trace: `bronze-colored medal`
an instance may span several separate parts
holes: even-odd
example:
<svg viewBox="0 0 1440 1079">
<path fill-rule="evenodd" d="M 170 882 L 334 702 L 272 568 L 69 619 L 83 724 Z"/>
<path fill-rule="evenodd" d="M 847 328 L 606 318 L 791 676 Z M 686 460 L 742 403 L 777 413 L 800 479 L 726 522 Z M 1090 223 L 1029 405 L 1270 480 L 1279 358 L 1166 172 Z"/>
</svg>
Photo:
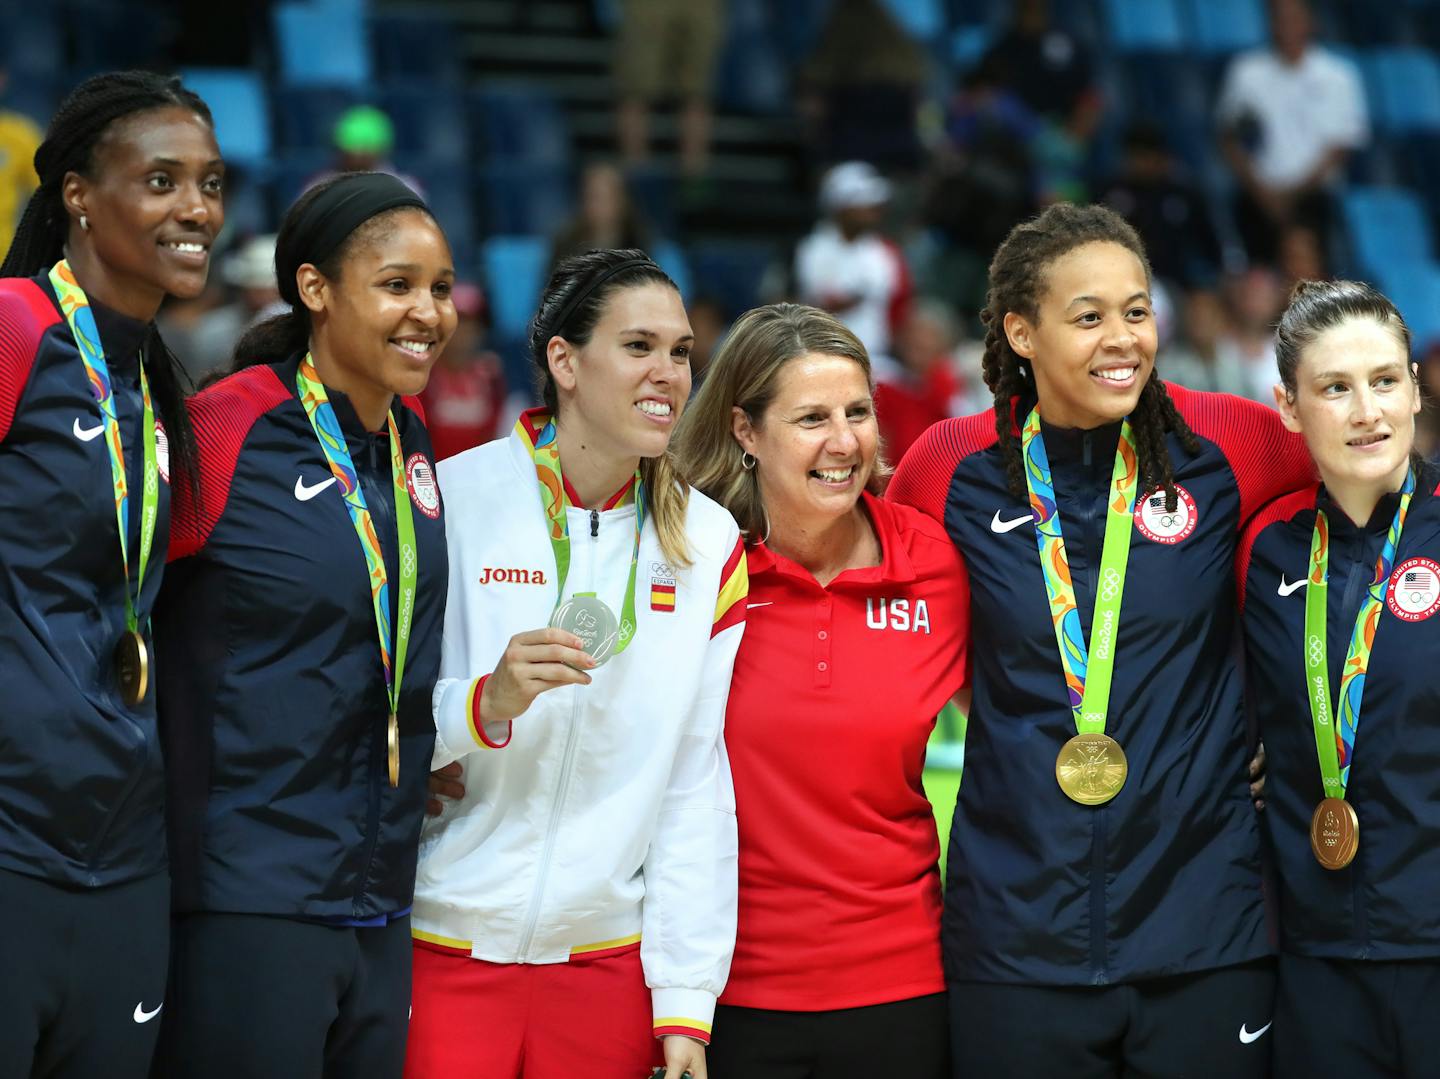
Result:
<svg viewBox="0 0 1440 1079">
<path fill-rule="evenodd" d="M 1128 774 L 1128 762 L 1122 749 L 1114 739 L 1103 733 L 1077 734 L 1064 744 L 1056 760 L 1055 773 L 1058 784 L 1067 797 L 1080 804 L 1097 805 L 1110 801 L 1122 789 Z"/>
<path fill-rule="evenodd" d="M 1311 850 L 1321 865 L 1328 870 L 1340 870 L 1349 865 L 1358 851 L 1359 820 L 1353 806 L 1343 798 L 1326 797 L 1317 807 L 1312 817 L 1310 832 Z"/>
<path fill-rule="evenodd" d="M 122 698 L 128 707 L 136 707 L 144 698 L 148 688 L 148 650 L 142 635 L 137 630 L 127 630 L 121 636 L 114 651 L 114 667 Z"/>
<path fill-rule="evenodd" d="M 399 779 L 399 736 L 398 717 L 393 711 L 388 717 L 387 732 L 388 754 L 388 769 L 389 781 L 392 788 L 398 787 Z"/>
</svg>

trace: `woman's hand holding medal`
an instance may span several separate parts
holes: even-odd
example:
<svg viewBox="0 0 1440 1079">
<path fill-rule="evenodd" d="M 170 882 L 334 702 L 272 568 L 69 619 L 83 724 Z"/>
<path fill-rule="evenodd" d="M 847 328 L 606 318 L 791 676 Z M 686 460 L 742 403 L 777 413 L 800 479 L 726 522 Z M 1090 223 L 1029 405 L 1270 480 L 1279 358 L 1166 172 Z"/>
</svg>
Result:
<svg viewBox="0 0 1440 1079">
<path fill-rule="evenodd" d="M 525 712 L 540 693 L 567 685 L 588 685 L 592 679 L 586 672 L 598 664 L 582 647 L 583 642 L 574 634 L 555 628 L 545 628 L 516 634 L 510 640 L 495 671 L 485 682 L 480 701 L 480 716 L 485 723 L 511 720 Z"/>
</svg>

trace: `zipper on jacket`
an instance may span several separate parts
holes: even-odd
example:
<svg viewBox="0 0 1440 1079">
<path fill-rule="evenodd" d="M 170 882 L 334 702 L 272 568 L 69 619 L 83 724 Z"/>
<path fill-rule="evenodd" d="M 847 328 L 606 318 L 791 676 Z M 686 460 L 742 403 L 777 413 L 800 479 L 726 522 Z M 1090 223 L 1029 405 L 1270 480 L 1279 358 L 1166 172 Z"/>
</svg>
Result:
<svg viewBox="0 0 1440 1079">
<path fill-rule="evenodd" d="M 558 829 L 558 817 L 567 795 L 573 771 L 581 702 L 578 692 L 574 693 L 566 738 L 565 750 L 562 759 L 560 776 L 551 806 L 542 853 L 537 867 L 535 884 L 532 893 L 529 914 L 519 948 L 518 961 L 527 962 L 530 949 L 538 924 L 542 902 Z M 589 580 L 592 586 L 595 582 L 596 545 L 593 541 L 598 537 L 599 512 L 592 509 L 590 521 L 592 542 L 589 546 L 590 552 Z"/>
<path fill-rule="evenodd" d="M 366 847 L 363 863 L 352 905 L 352 914 L 361 918 L 364 897 L 368 891 L 375 853 L 379 843 L 381 800 L 382 796 L 381 753 L 372 752 L 370 758 L 366 827 Z M 393 497 L 393 487 L 387 466 L 384 483 L 378 478 L 377 437 L 370 434 L 367 439 L 368 476 L 357 477 L 363 489 L 366 477 L 372 481 L 365 497 L 378 535 L 395 535 L 393 508 L 389 499 Z M 388 721 L 388 700 L 381 714 L 378 741 L 383 748 L 385 725 Z M 391 591 L 392 610 L 395 600 L 395 592 Z M 391 574 L 387 563 L 387 578 Z M 373 635 L 369 641 L 374 648 Z M 378 739 L 372 738 L 372 747 Z M 382 542 L 382 559 L 385 550 Z"/>
<path fill-rule="evenodd" d="M 1098 806 L 1093 809 L 1090 879 L 1090 951 L 1091 985 L 1108 985 L 1107 946 L 1107 903 L 1106 886 L 1108 842 L 1108 815 L 1105 806 Z M 1086 634 L 1093 630 L 1093 607 L 1097 585 L 1097 569 L 1103 547 L 1103 532 L 1096 536 L 1095 500 L 1092 475 L 1094 434 L 1087 431 L 1082 437 L 1081 508 L 1081 531 L 1085 545 L 1086 561 L 1085 579 L 1088 591 L 1088 608 L 1092 613 L 1085 630 Z M 1108 476 L 1102 502 L 1108 505 Z"/>
</svg>

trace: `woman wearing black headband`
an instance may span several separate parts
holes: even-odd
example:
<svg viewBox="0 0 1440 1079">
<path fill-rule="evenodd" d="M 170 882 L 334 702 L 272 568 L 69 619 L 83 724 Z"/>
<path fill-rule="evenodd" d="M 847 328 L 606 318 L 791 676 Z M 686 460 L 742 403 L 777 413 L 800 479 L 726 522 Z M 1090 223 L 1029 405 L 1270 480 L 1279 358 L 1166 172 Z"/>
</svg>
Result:
<svg viewBox="0 0 1440 1079">
<path fill-rule="evenodd" d="M 159 1067 L 166 1077 L 386 1078 L 402 1071 L 409 997 L 409 917 L 418 837 L 433 743 L 431 695 L 437 674 L 447 572 L 444 528 L 429 439 L 416 398 L 456 325 L 449 244 L 423 202 L 399 180 L 379 174 L 352 174 L 315 188 L 290 209 L 278 236 L 278 287 L 292 310 L 256 328 L 237 345 L 235 371 L 189 401 L 200 460 L 195 495 L 177 496 L 167 581 L 156 623 L 162 660 L 161 721 L 169 782 L 169 832 L 176 919 Z"/>
<path fill-rule="evenodd" d="M 160 584 L 169 527 L 170 463 L 187 459 L 191 442 L 182 402 L 182 375 L 152 322 L 166 295 L 194 298 L 205 288 L 212 240 L 223 223 L 223 168 L 206 104 L 174 79 L 140 71 L 92 77 L 66 96 L 34 158 L 40 180 L 0 271 L 0 667 L 5 695 L 0 727 L 0 1076 L 106 1076 L 135 1079 L 148 1073 L 164 991 L 169 932 L 161 757 L 152 682 L 150 615 Z"/>
<path fill-rule="evenodd" d="M 733 948 L 736 911 L 736 838 L 733 797 L 721 733 L 730 674 L 745 615 L 746 569 L 737 526 L 721 506 L 679 482 L 668 454 L 670 435 L 689 394 L 691 328 L 675 284 L 640 250 L 598 251 L 561 260 L 532 325 L 531 348 L 546 406 L 523 414 L 511 436 L 461 454 L 440 465 L 448 496 L 452 564 L 436 712 L 436 762 L 463 766 L 463 794 L 426 828 L 415 900 L 414 1004 L 406 1071 L 410 1079 L 463 1076 L 473 1079 L 638 1079 L 663 1057 L 669 1079 L 705 1079 L 704 1046 Z"/>
</svg>

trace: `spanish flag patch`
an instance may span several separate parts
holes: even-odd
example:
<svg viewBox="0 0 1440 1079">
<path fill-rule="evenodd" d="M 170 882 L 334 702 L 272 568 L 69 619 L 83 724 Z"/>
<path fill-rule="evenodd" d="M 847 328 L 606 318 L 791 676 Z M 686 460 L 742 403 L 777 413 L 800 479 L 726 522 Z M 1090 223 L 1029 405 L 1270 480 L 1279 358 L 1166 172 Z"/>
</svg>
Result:
<svg viewBox="0 0 1440 1079">
<path fill-rule="evenodd" d="M 655 611 L 674 611 L 676 602 L 676 584 L 674 580 L 656 578 L 652 580 L 651 595 L 651 609 Z"/>
</svg>

